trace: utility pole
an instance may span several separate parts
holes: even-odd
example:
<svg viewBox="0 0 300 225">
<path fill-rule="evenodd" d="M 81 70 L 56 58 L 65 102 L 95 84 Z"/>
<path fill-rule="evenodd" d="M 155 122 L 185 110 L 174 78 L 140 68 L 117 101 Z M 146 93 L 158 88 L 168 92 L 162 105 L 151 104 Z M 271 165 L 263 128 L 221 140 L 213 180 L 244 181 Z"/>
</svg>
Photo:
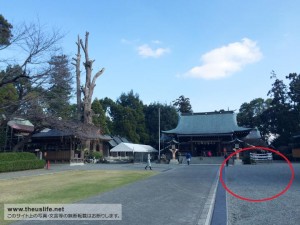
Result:
<svg viewBox="0 0 300 225">
<path fill-rule="evenodd" d="M 158 124 L 159 130 L 158 128 L 159 141 L 158 146 L 159 144 L 159 151 L 158 160 L 160 163 L 160 106 L 158 109 Z"/>
</svg>

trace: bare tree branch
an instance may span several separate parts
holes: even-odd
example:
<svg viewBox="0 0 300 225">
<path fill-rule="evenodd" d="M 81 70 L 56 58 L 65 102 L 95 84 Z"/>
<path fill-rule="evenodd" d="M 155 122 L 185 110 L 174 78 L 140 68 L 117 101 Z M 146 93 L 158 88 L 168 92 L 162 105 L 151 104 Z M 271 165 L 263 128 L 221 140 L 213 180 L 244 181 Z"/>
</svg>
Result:
<svg viewBox="0 0 300 225">
<path fill-rule="evenodd" d="M 85 80 L 85 84 L 82 90 L 84 97 L 82 106 L 83 108 L 83 120 L 85 124 L 92 124 L 92 111 L 91 106 L 93 93 L 96 81 L 99 76 L 104 73 L 104 68 L 95 74 L 95 75 L 92 79 L 92 67 L 95 60 L 90 60 L 89 55 L 89 48 L 88 50 L 89 44 L 89 39 L 88 41 L 89 36 L 89 32 L 86 32 L 85 37 L 85 41 L 84 43 L 82 39 L 80 39 L 80 45 L 83 51 L 85 56 L 85 60 L 83 64 L 85 68 L 85 75 L 86 79 Z M 77 67 L 78 60 L 75 60 L 76 62 L 75 66 Z"/>
<path fill-rule="evenodd" d="M 13 36 L 14 38 L 7 47 L 5 45 L 5 51 L 18 51 L 14 58 L 20 62 L 19 64 L 23 70 L 23 74 L 16 76 L 9 78 L 11 79 L 0 80 L 0 87 L 7 84 L 16 82 L 18 79 L 25 78 L 35 80 L 42 79 L 42 75 L 47 75 L 46 71 L 48 70 L 48 62 L 52 54 L 56 53 L 59 49 L 57 43 L 61 40 L 63 36 L 56 30 L 52 30 L 52 33 L 49 34 L 48 32 L 44 31 L 42 26 L 38 23 L 39 24 L 28 24 L 30 25 L 23 24 L 22 27 L 15 31 Z M 34 67 L 36 73 L 32 73 L 29 77 L 29 71 Z M 0 59 L 2 66 L 8 60 Z M 21 58 L 23 54 L 19 53 L 25 53 L 25 57 L 23 59 Z M 4 50 L 4 48 L 0 49 L 0 50 Z"/>
</svg>

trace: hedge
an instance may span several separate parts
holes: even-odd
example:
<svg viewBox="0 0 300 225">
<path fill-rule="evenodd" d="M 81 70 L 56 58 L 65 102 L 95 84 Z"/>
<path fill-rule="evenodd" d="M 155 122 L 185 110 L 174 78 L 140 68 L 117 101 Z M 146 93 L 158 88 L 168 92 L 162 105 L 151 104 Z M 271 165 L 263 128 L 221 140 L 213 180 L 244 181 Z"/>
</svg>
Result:
<svg viewBox="0 0 300 225">
<path fill-rule="evenodd" d="M 0 172 L 7 172 L 25 170 L 36 169 L 43 168 L 45 165 L 45 160 L 41 160 L 37 159 L 35 155 L 32 153 L 22 152 L 20 153 L 0 153 Z"/>
<path fill-rule="evenodd" d="M 35 154 L 27 152 L 9 152 L 7 153 L 0 153 L 0 163 L 3 162 L 11 161 L 26 160 L 32 160 L 37 159 L 35 155 Z"/>
</svg>

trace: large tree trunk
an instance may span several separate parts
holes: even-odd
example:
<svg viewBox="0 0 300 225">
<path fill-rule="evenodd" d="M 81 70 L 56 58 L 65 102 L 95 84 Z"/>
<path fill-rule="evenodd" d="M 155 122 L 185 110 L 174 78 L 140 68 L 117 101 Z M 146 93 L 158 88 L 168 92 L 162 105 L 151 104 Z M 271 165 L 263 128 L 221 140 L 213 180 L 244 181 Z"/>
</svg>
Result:
<svg viewBox="0 0 300 225">
<path fill-rule="evenodd" d="M 85 37 L 85 42 L 83 43 L 82 39 L 78 38 L 78 42 L 76 43 L 78 47 L 77 59 L 74 59 L 76 63 L 72 65 L 76 66 L 77 89 L 77 103 L 78 119 L 80 115 L 80 120 L 86 125 L 93 125 L 92 118 L 92 108 L 91 110 L 93 92 L 96 85 L 96 81 L 99 76 L 104 72 L 104 68 L 103 68 L 95 74 L 92 79 L 92 67 L 94 60 L 90 60 L 89 57 L 88 40 L 89 34 L 87 31 Z M 80 46 L 84 53 L 85 58 L 85 62 L 83 64 L 85 68 L 86 77 L 84 86 L 80 86 L 80 61 L 81 57 L 80 52 Z M 90 150 L 90 141 L 92 141 L 88 139 L 84 141 L 85 145 L 85 149 Z M 81 91 L 83 94 L 83 100 L 81 100 Z"/>
<path fill-rule="evenodd" d="M 71 63 L 75 66 L 76 70 L 76 87 L 77 105 L 76 111 L 77 115 L 77 119 L 78 121 L 82 121 L 82 108 L 81 91 L 82 93 L 81 87 L 81 83 L 80 79 L 81 75 L 80 64 L 81 60 L 80 47 L 80 38 L 78 34 L 78 40 L 76 43 L 77 47 L 77 51 L 76 58 L 74 58 L 72 59 L 76 62 L 75 63 Z"/>
<path fill-rule="evenodd" d="M 96 79 L 104 72 L 104 68 L 103 68 L 94 75 L 93 80 L 92 77 L 92 68 L 93 62 L 96 60 L 90 60 L 89 58 L 88 45 L 88 38 L 89 34 L 90 33 L 86 32 L 85 40 L 85 44 L 80 38 L 80 43 L 85 55 L 85 60 L 84 65 L 86 72 L 86 81 L 85 86 L 83 92 L 84 96 L 83 103 L 83 122 L 86 124 L 92 124 L 92 108 L 91 110 L 93 92 L 96 85 Z"/>
</svg>

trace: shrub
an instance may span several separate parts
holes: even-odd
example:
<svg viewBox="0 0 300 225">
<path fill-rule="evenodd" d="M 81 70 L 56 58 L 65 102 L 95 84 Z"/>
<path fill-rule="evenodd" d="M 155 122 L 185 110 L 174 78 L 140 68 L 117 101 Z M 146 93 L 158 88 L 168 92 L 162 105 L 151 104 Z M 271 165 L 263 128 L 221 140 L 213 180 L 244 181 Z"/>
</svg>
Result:
<svg viewBox="0 0 300 225">
<path fill-rule="evenodd" d="M 23 160 L 32 160 L 36 159 L 36 157 L 33 153 L 25 152 L 11 152 L 7 153 L 0 153 L 0 162 L 14 161 Z"/>
<path fill-rule="evenodd" d="M 33 160 L 23 160 L 13 161 L 1 162 L 0 165 L 0 172 L 6 172 L 17 171 L 26 170 L 43 168 L 45 166 L 45 162 L 44 160 L 40 160 L 37 159 Z"/>
<path fill-rule="evenodd" d="M 243 156 L 243 160 L 242 158 L 243 164 L 256 164 L 256 162 L 250 158 L 250 155 L 247 155 Z"/>
<path fill-rule="evenodd" d="M 92 151 L 92 157 L 95 157 L 95 159 L 101 159 L 102 158 L 102 154 L 99 152 L 94 151 L 93 153 Z"/>
<path fill-rule="evenodd" d="M 32 153 L 24 152 L 20 152 L 22 153 L 0 153 L 0 172 L 4 172 L 17 171 L 23 170 L 36 169 L 42 168 L 45 166 L 45 162 L 46 161 L 37 159 L 35 155 Z"/>
<path fill-rule="evenodd" d="M 244 156 L 242 160 L 243 162 L 243 164 L 251 164 L 251 160 L 249 155 L 245 155 L 247 156 Z"/>
</svg>

